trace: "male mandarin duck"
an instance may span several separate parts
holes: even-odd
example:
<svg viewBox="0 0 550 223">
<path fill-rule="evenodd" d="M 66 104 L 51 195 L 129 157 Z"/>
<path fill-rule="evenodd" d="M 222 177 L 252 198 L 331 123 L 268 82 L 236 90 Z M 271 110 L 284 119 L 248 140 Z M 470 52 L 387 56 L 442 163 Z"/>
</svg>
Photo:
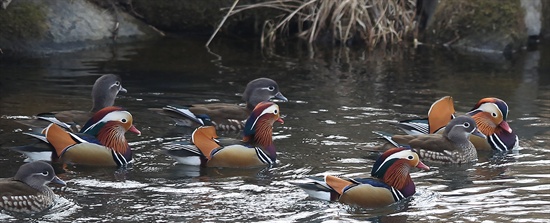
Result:
<svg viewBox="0 0 550 223">
<path fill-rule="evenodd" d="M 249 82 L 241 98 L 246 102 L 246 106 L 241 106 L 236 104 L 222 103 L 199 104 L 195 104 L 188 106 L 178 106 L 170 105 L 163 108 L 161 114 L 167 115 L 174 119 L 178 125 L 193 127 L 208 125 L 215 126 L 217 130 L 221 130 L 225 131 L 232 130 L 243 130 L 245 121 L 257 104 L 264 101 L 268 101 L 272 99 L 278 99 L 286 102 L 288 99 L 280 92 L 278 84 L 274 80 L 267 78 L 259 78 Z"/>
<path fill-rule="evenodd" d="M 50 207 L 54 204 L 55 193 L 45 184 L 53 183 L 65 186 L 65 182 L 58 178 L 55 174 L 53 167 L 48 163 L 41 161 L 36 161 L 29 163 L 23 164 L 19 169 L 14 177 L 0 179 L 0 210 L 4 210 L 14 212 L 33 213 L 42 211 Z"/>
<path fill-rule="evenodd" d="M 391 148 L 383 153 L 376 161 L 373 166 L 371 173 L 372 178 L 347 178 L 328 175 L 321 179 L 312 178 L 314 182 L 295 184 L 305 191 L 312 197 L 324 200 L 334 201 L 338 201 L 342 203 L 368 208 L 381 208 L 412 196 L 416 191 L 415 185 L 410 176 L 410 170 L 414 167 L 424 170 L 429 170 L 429 167 L 422 162 L 417 154 L 410 149 L 404 148 Z"/>
<path fill-rule="evenodd" d="M 390 142 L 394 146 L 404 146 L 413 148 L 420 156 L 424 160 L 439 163 L 469 163 L 477 161 L 477 152 L 475 147 L 469 139 L 470 135 L 485 137 L 480 131 L 479 133 L 475 120 L 468 116 L 460 116 L 448 122 L 442 134 L 408 135 L 390 135 L 386 133 L 378 132 L 374 132 L 379 135 L 380 135 Z"/>
<path fill-rule="evenodd" d="M 519 143 L 519 139 L 506 121 L 508 114 L 508 105 L 503 100 L 496 98 L 483 98 L 466 114 L 475 119 L 479 129 L 486 137 L 486 139 L 475 137 L 471 137 L 470 139 L 474 144 L 478 150 L 486 150 L 507 151 L 517 147 Z"/>
<path fill-rule="evenodd" d="M 488 150 L 505 151 L 510 150 L 517 146 L 519 140 L 516 134 L 512 130 L 506 121 L 508 113 L 508 106 L 503 100 L 496 98 L 483 98 L 466 114 L 474 119 L 479 129 L 486 137 L 484 138 L 473 136 L 470 139 L 478 150 Z M 440 99 L 433 104 L 432 108 L 436 107 L 439 109 L 430 109 L 428 116 L 428 120 L 424 119 L 402 121 L 397 125 L 408 134 L 425 134 L 439 132 L 454 116 L 454 106 L 452 100 L 444 100 Z M 451 98 L 447 96 L 443 98 Z"/>
<path fill-rule="evenodd" d="M 94 83 L 91 94 L 93 103 L 90 111 L 70 110 L 37 114 L 36 119 L 28 120 L 23 120 L 17 121 L 23 124 L 34 127 L 40 127 L 42 128 L 46 126 L 50 123 L 54 123 L 64 128 L 73 132 L 79 132 L 83 124 L 93 116 L 98 111 L 106 107 L 113 106 L 117 95 L 121 92 L 126 93 L 126 89 L 122 87 L 121 80 L 119 76 L 112 74 L 106 74 L 98 78 Z"/>
<path fill-rule="evenodd" d="M 133 119 L 131 114 L 127 111 L 119 107 L 112 106 L 104 108 L 99 111 L 85 124 L 80 133 L 75 133 L 69 132 L 52 123 L 40 132 L 40 134 L 32 133 L 24 133 L 41 140 L 50 146 L 45 148 L 40 147 L 28 146 L 16 147 L 11 149 L 26 155 L 32 160 L 46 160 L 50 159 L 64 163 L 91 165 L 114 166 L 124 166 L 132 160 L 132 152 L 125 137 L 126 130 L 140 135 L 141 133 L 133 124 Z"/>
<path fill-rule="evenodd" d="M 212 167 L 250 167 L 266 165 L 273 165 L 276 161 L 276 149 L 273 143 L 272 135 L 274 122 L 285 123 L 280 117 L 279 106 L 272 102 L 260 102 L 255 107 L 246 122 L 243 134 L 245 134 L 241 142 L 237 144 L 220 142 L 213 126 L 202 126 L 197 128 L 192 134 L 191 143 L 181 142 L 174 142 L 167 144 L 165 153 L 175 159 L 180 163 L 190 165 L 198 165 Z"/>
</svg>

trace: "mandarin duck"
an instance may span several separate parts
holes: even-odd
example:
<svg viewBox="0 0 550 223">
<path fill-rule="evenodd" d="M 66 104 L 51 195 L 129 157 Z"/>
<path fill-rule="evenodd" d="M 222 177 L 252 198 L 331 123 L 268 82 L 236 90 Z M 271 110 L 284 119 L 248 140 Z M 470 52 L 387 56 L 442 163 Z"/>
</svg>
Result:
<svg viewBox="0 0 550 223">
<path fill-rule="evenodd" d="M 278 84 L 274 80 L 267 78 L 259 78 L 249 82 L 241 98 L 246 102 L 246 106 L 241 106 L 236 104 L 222 103 L 199 104 L 195 104 L 188 106 L 169 105 L 162 108 L 161 114 L 167 115 L 175 120 L 177 125 L 192 127 L 196 127 L 200 126 L 209 125 L 215 126 L 217 130 L 227 131 L 231 130 L 235 131 L 239 131 L 243 129 L 246 121 L 250 114 L 257 104 L 263 101 L 268 101 L 272 99 L 278 99 L 286 102 L 288 99 L 280 92 Z"/>
<path fill-rule="evenodd" d="M 42 128 L 50 123 L 54 123 L 64 128 L 73 132 L 79 132 L 81 127 L 88 120 L 98 111 L 106 107 L 113 106 L 117 95 L 121 92 L 126 93 L 126 89 L 122 87 L 121 80 L 119 76 L 112 74 L 105 74 L 98 78 L 93 85 L 91 96 L 92 96 L 92 107 L 90 111 L 71 110 L 54 112 L 42 113 L 35 115 L 36 119 L 26 120 L 19 120 L 18 122 L 28 126 Z"/>
<path fill-rule="evenodd" d="M 255 107 L 247 120 L 243 133 L 244 137 L 238 144 L 231 142 L 219 140 L 214 126 L 199 126 L 193 133 L 191 139 L 191 143 L 185 142 L 172 142 L 166 145 L 164 152 L 180 163 L 188 165 L 198 165 L 212 167 L 249 167 L 271 165 L 276 162 L 276 149 L 273 143 L 272 135 L 274 122 L 285 123 L 280 117 L 279 106 L 272 102 L 260 102 Z"/>
<path fill-rule="evenodd" d="M 469 116 L 460 116 L 452 120 L 446 125 L 442 134 L 408 135 L 392 135 L 381 132 L 373 132 L 388 140 L 392 145 L 389 146 L 404 146 L 413 148 L 420 156 L 424 160 L 439 163 L 469 163 L 477 161 L 477 152 L 475 147 L 469 139 L 470 135 L 475 135 L 481 137 L 486 137 L 480 132 L 479 132 L 475 121 Z"/>
<path fill-rule="evenodd" d="M 431 134 L 436 132 L 447 125 L 450 120 L 454 118 L 455 111 L 454 106 L 453 98 L 450 96 L 445 96 L 438 100 L 433 103 L 428 111 L 428 118 L 422 119 L 414 119 L 401 121 L 396 125 L 400 128 L 406 133 L 410 135 L 427 134 Z"/>
<path fill-rule="evenodd" d="M 126 166 L 132 159 L 132 152 L 125 137 L 125 133 L 129 131 L 140 135 L 141 133 L 133 124 L 133 119 L 131 114 L 127 111 L 119 107 L 112 106 L 101 109 L 83 126 L 81 133 L 73 133 L 65 130 L 59 126 L 52 123 L 42 130 L 41 133 L 25 133 L 46 143 L 49 147 L 23 146 L 13 148 L 11 149 L 24 154 L 32 160 L 51 160 L 66 163 L 88 165 L 115 166 Z"/>
<path fill-rule="evenodd" d="M 480 132 L 484 134 L 485 138 L 475 136 L 471 136 L 470 139 L 475 146 L 477 150 L 484 150 L 507 151 L 517 147 L 519 140 L 517 136 L 512 130 L 506 121 L 508 113 L 508 105 L 503 100 L 496 98 L 482 98 L 466 115 L 470 116 L 475 120 Z M 443 101 L 440 99 L 432 105 L 441 109 L 430 109 L 428 115 L 429 119 L 408 120 L 400 122 L 397 126 L 403 130 L 408 134 L 426 134 L 440 132 L 447 122 L 453 118 L 454 108 L 452 101 Z"/>
<path fill-rule="evenodd" d="M 23 164 L 19 169 L 14 177 L 0 179 L 0 210 L 4 210 L 14 212 L 33 213 L 42 211 L 50 207 L 54 204 L 54 200 L 55 194 L 46 184 L 51 182 L 57 184 L 65 186 L 65 182 L 58 178 L 55 174 L 53 167 L 48 163 L 41 161 L 34 161 L 34 162 Z"/>
<path fill-rule="evenodd" d="M 338 201 L 342 203 L 368 208 L 380 208 L 410 197 L 415 194 L 416 190 L 415 185 L 410 175 L 410 170 L 414 167 L 424 170 L 429 170 L 428 166 L 421 162 L 419 156 L 413 150 L 406 148 L 391 148 L 384 152 L 376 161 L 373 166 L 371 173 L 372 178 L 347 178 L 328 175 L 321 179 L 313 178 L 314 182 L 302 183 L 296 184 L 312 197 L 324 200 L 333 201 Z"/>
</svg>

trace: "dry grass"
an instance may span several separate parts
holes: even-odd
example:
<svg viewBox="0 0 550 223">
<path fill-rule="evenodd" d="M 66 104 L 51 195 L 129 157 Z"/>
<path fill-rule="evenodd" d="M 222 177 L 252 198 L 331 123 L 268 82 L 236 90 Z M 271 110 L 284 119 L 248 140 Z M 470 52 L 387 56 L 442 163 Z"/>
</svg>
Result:
<svg viewBox="0 0 550 223">
<path fill-rule="evenodd" d="M 262 34 L 262 46 L 272 46 L 277 39 L 283 39 L 289 36 L 289 26 L 296 27 L 296 35 L 311 44 L 321 39 L 331 41 L 335 44 L 346 44 L 350 41 L 362 41 L 367 45 L 372 47 L 381 44 L 390 44 L 402 42 L 407 35 L 414 30 L 415 0 L 272 0 L 254 4 L 238 6 L 228 12 L 229 17 L 245 10 L 267 8 L 280 10 L 282 14 L 264 22 Z"/>
</svg>

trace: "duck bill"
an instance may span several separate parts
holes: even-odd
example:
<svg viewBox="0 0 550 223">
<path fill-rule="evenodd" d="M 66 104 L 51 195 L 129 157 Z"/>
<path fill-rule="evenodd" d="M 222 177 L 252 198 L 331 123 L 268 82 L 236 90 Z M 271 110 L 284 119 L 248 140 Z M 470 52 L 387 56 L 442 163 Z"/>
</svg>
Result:
<svg viewBox="0 0 550 223">
<path fill-rule="evenodd" d="M 275 94 L 273 98 L 278 99 L 284 102 L 288 102 L 288 99 L 280 92 L 279 92 Z"/>
<path fill-rule="evenodd" d="M 127 93 L 127 89 L 126 89 L 121 86 L 119 90 L 119 92 L 126 93 Z"/>
<path fill-rule="evenodd" d="M 281 118 L 279 118 L 275 121 L 280 123 L 283 124 L 284 124 L 284 120 Z"/>
<path fill-rule="evenodd" d="M 476 127 L 473 132 L 471 134 L 485 139 L 486 137 L 487 139 L 486 135 L 482 134 L 484 133 L 481 133 Z"/>
<path fill-rule="evenodd" d="M 52 179 L 51 183 L 57 184 L 59 185 L 66 186 L 66 183 L 62 180 L 56 176 Z"/>
<path fill-rule="evenodd" d="M 506 121 L 503 120 L 499 125 L 500 127 L 509 133 L 512 133 L 512 129 L 511 128 Z"/>
<path fill-rule="evenodd" d="M 416 166 L 417 168 L 428 171 L 429 169 L 430 171 L 430 167 L 423 163 L 424 162 L 419 161 L 419 162 Z"/>
<path fill-rule="evenodd" d="M 133 124 L 128 131 L 135 133 L 139 136 L 141 135 L 141 133 Z"/>
</svg>

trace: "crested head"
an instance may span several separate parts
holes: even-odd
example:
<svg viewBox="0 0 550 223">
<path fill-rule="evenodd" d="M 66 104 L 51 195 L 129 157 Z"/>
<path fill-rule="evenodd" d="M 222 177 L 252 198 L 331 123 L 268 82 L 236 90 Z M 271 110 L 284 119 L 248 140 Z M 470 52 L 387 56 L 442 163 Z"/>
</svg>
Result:
<svg viewBox="0 0 550 223">
<path fill-rule="evenodd" d="M 264 148 L 272 144 L 272 132 L 273 123 L 277 121 L 278 122 L 285 123 L 280 117 L 280 113 L 279 106 L 272 102 L 261 102 L 256 106 L 247 120 L 245 125 L 244 132 L 244 136 L 243 141 L 258 145 Z"/>
<path fill-rule="evenodd" d="M 479 101 L 470 111 L 473 111 L 477 109 L 482 105 L 486 103 L 492 103 L 496 105 L 502 114 L 503 118 L 503 120 L 507 120 L 507 117 L 509 109 L 507 103 L 504 101 L 498 98 L 492 97 L 487 97 L 489 98 L 484 98 Z"/>
<path fill-rule="evenodd" d="M 110 107 L 106 107 L 96 112 L 86 123 L 81 129 L 81 133 L 85 133 L 90 130 L 88 129 L 102 120 L 104 120 L 105 116 L 106 116 L 112 112 L 119 111 L 126 111 L 124 108 L 116 106 L 108 106 Z"/>
<path fill-rule="evenodd" d="M 247 109 L 253 109 L 258 103 L 269 100 L 275 98 L 285 101 L 288 101 L 286 97 L 283 96 L 279 89 L 278 83 L 271 79 L 267 78 L 259 78 L 249 82 L 243 94 L 242 98 L 247 104 Z"/>
<path fill-rule="evenodd" d="M 42 161 L 34 161 L 34 162 L 23 164 L 19 169 L 13 179 L 23 182 L 28 185 L 36 189 L 40 190 L 45 185 L 50 182 L 53 182 L 58 184 L 65 185 L 66 184 L 57 177 L 53 168 L 50 164 Z"/>
<path fill-rule="evenodd" d="M 122 87 L 121 80 L 119 76 L 112 74 L 103 75 L 97 79 L 93 86 L 91 95 L 93 102 L 93 106 L 90 112 L 95 112 L 105 107 L 112 106 L 119 92 L 127 92 L 127 90 Z"/>
<path fill-rule="evenodd" d="M 280 117 L 280 113 L 279 106 L 272 102 L 260 102 L 254 109 L 251 113 L 245 124 L 244 135 L 254 135 L 259 125 L 263 125 L 268 124 L 271 128 L 273 124 L 276 121 L 284 123 Z"/>
<path fill-rule="evenodd" d="M 510 132 L 512 131 L 505 120 L 504 115 L 498 105 L 492 102 L 487 102 L 481 104 L 475 109 L 467 113 L 467 115 L 471 116 L 476 122 L 479 128 L 485 135 L 489 135 L 494 133 L 499 126 L 505 130 Z"/>
<path fill-rule="evenodd" d="M 405 196 L 409 196 L 415 193 L 415 186 L 409 174 L 412 167 L 416 167 L 420 169 L 429 170 L 429 167 L 420 161 L 418 154 L 408 148 L 391 148 L 382 154 L 376 161 L 371 172 L 372 176 L 382 180 L 386 184 L 395 188 L 403 192 Z"/>
<path fill-rule="evenodd" d="M 389 149 L 382 154 L 375 162 L 372 169 L 371 173 L 372 177 L 383 178 L 386 173 L 390 167 L 395 166 L 400 163 L 405 165 L 405 166 L 409 167 L 406 172 L 408 174 L 411 167 L 417 167 L 421 169 L 429 170 L 429 168 L 420 161 L 419 157 L 416 153 L 409 148 L 399 147 Z"/>
<path fill-rule="evenodd" d="M 126 131 L 130 131 L 140 135 L 141 133 L 133 124 L 133 116 L 127 111 L 119 107 L 110 106 L 112 107 L 107 107 L 97 112 L 88 122 L 80 132 L 83 133 L 95 136 L 101 144 L 125 156 L 127 160 L 131 160 L 131 151 L 125 136 Z"/>
<path fill-rule="evenodd" d="M 92 135 L 97 135 L 101 128 L 103 128 L 107 123 L 111 123 L 111 125 L 123 126 L 125 132 L 129 130 L 139 135 L 140 133 L 133 125 L 133 118 L 131 114 L 123 108 L 115 106 L 111 106 L 102 109 L 94 114 L 84 126 L 81 130 L 81 133 L 84 133 Z"/>
</svg>

